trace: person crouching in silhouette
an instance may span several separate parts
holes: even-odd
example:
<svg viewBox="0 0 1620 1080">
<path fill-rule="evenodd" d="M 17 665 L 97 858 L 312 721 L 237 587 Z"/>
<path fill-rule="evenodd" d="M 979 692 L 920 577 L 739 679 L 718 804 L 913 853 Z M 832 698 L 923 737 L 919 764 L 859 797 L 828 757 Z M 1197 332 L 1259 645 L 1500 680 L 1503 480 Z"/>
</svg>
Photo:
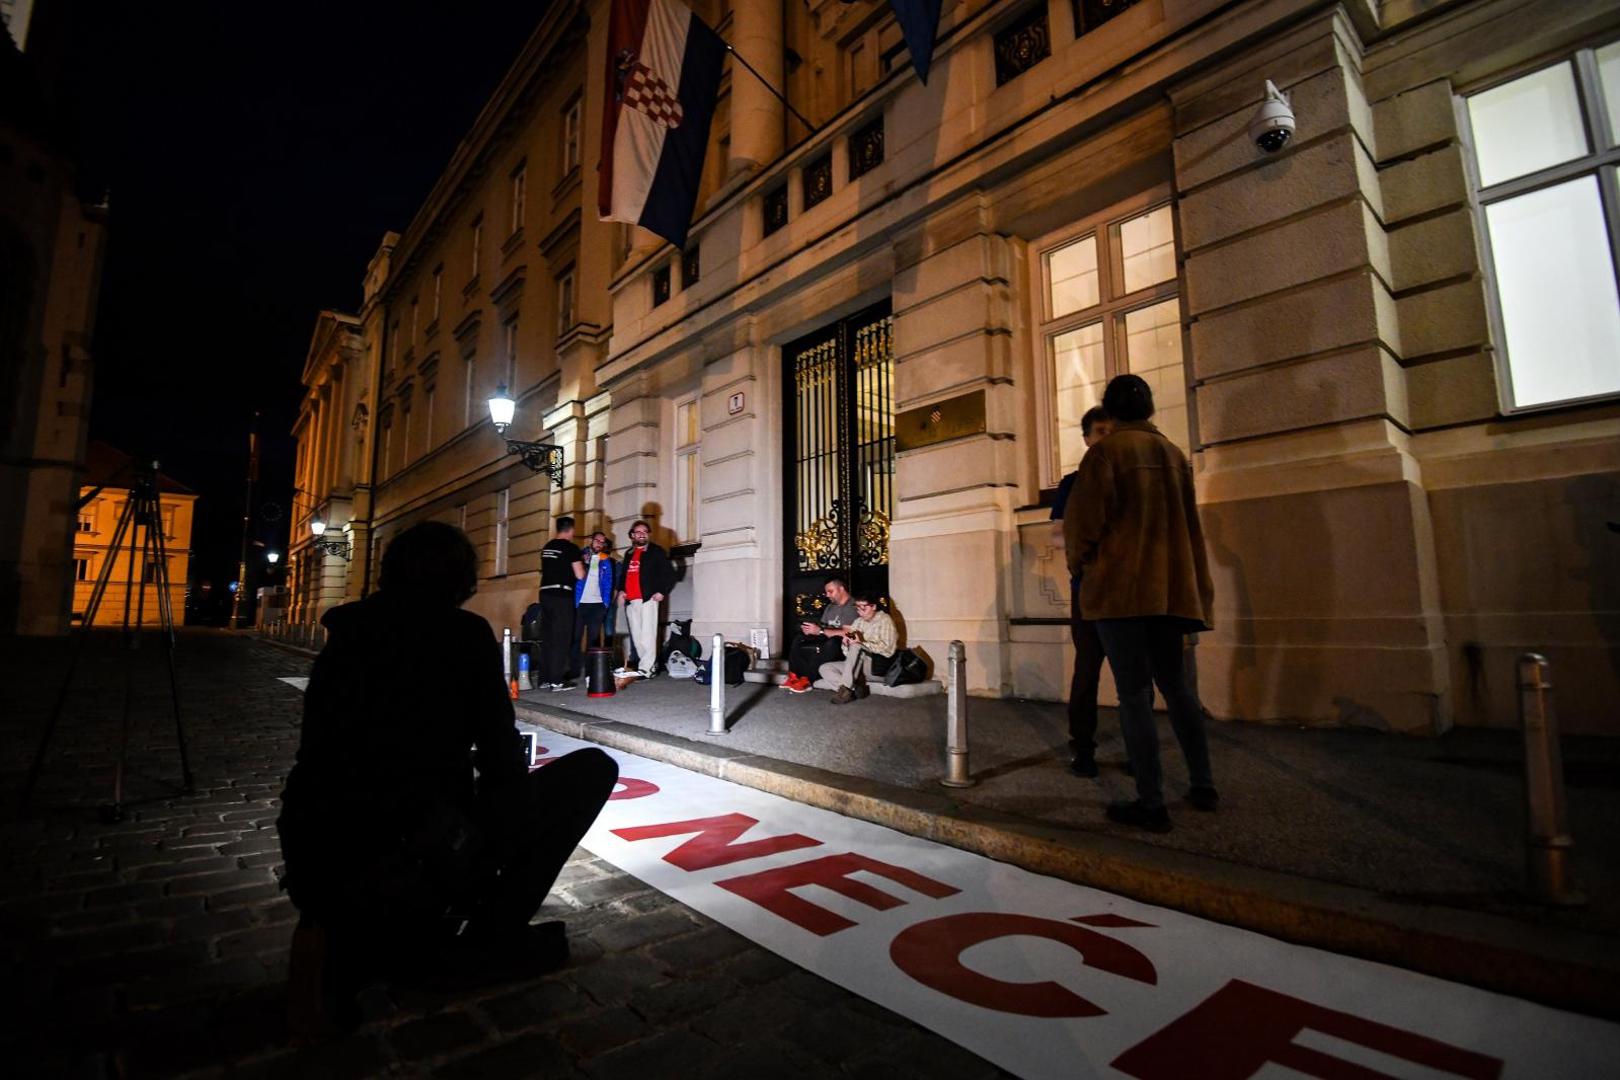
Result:
<svg viewBox="0 0 1620 1080">
<path fill-rule="evenodd" d="M 310 674 L 298 758 L 288 778 L 278 823 L 285 862 L 284 885 L 300 912 L 289 973 L 292 1034 L 305 1038 L 351 1027 L 360 1022 L 355 994 L 377 978 L 405 979 L 445 973 L 514 978 L 554 968 L 568 957 L 561 923 L 529 925 L 561 869 L 614 790 L 618 766 L 600 749 L 580 749 L 531 772 L 503 678 L 499 647 L 486 619 L 460 608 L 476 591 L 477 555 L 463 532 L 449 525 L 431 522 L 413 526 L 391 542 L 382 560 L 378 593 L 334 609 L 321 619 L 329 637 Z"/>
</svg>

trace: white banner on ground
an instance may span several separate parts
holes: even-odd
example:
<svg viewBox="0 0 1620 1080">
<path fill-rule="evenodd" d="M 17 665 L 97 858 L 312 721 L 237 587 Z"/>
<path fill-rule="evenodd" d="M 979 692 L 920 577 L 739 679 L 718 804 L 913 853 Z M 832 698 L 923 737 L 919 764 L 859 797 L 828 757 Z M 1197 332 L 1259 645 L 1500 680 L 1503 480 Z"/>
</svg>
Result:
<svg viewBox="0 0 1620 1080">
<path fill-rule="evenodd" d="M 288 684 L 298 690 L 303 691 L 307 690 L 307 686 L 309 681 L 309 677 L 279 677 L 278 680 Z"/>
<path fill-rule="evenodd" d="M 1300 946 L 1043 876 L 787 799 L 610 749 L 621 768 L 621 784 L 583 844 L 591 852 L 785 958 L 960 1044 L 1006 1070 L 1025 1077 L 1237 1078 L 1254 1076 L 1567 1077 L 1620 1076 L 1620 1026 L 1383 965 Z M 541 729 L 541 740 L 550 759 L 591 744 Z"/>
</svg>

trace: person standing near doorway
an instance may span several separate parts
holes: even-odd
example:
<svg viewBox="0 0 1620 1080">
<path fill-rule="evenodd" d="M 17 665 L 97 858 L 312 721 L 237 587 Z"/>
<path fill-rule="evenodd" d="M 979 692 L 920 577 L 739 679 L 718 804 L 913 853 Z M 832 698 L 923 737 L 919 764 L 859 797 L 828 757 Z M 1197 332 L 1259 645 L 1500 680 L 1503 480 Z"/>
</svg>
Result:
<svg viewBox="0 0 1620 1080">
<path fill-rule="evenodd" d="M 654 677 L 658 663 L 658 629 L 660 605 L 675 584 L 674 570 L 667 554 L 661 546 L 650 542 L 650 527 L 646 521 L 637 521 L 630 530 L 631 550 L 619 566 L 616 594 L 624 596 L 626 604 L 626 621 L 639 666 L 637 670 L 620 667 L 615 675 L 637 675 L 644 679 Z"/>
<path fill-rule="evenodd" d="M 1071 637 L 1075 651 L 1075 660 L 1068 701 L 1068 717 L 1071 758 L 1069 769 L 1074 776 L 1093 779 L 1099 775 L 1095 757 L 1100 673 L 1105 656 L 1095 625 L 1083 616 L 1079 600 L 1080 578 L 1071 573 L 1070 584 L 1071 608 Z M 1087 450 L 1113 431 L 1113 422 L 1101 405 L 1086 411 L 1081 421 L 1084 446 Z M 1066 506 L 1079 472 L 1078 467 L 1059 484 L 1051 516 L 1056 522 L 1060 541 Z"/>
<path fill-rule="evenodd" d="M 611 604 L 614 594 L 615 563 L 610 554 L 606 535 L 599 531 L 591 535 L 585 553 L 586 573 L 574 586 L 576 609 L 575 625 L 570 639 L 571 649 L 569 679 L 577 678 L 582 669 L 581 639 L 585 642 L 584 648 L 593 648 L 600 639 L 611 636 Z"/>
<path fill-rule="evenodd" d="M 575 627 L 575 584 L 585 576 L 583 553 L 574 541 L 575 521 L 570 515 L 557 518 L 554 536 L 541 550 L 541 562 L 539 600 L 541 607 L 541 687 L 553 691 L 567 690 L 575 684 L 566 679 L 571 651 L 569 642 Z"/>
<path fill-rule="evenodd" d="M 1080 578 L 1080 608 L 1095 623 L 1118 689 L 1121 726 L 1135 776 L 1138 799 L 1108 806 L 1107 815 L 1112 821 L 1161 833 L 1173 827 L 1164 804 L 1157 732 L 1152 710 L 1155 683 L 1166 700 L 1171 725 L 1186 760 L 1190 778 L 1189 805 L 1210 812 L 1218 806 L 1200 701 L 1185 677 L 1184 634 L 1211 628 L 1213 593 L 1190 465 L 1184 454 L 1149 421 L 1155 409 L 1150 386 L 1139 376 L 1126 374 L 1109 381 L 1102 402 L 1116 429 L 1085 453 L 1064 516 L 1065 549 L 1070 572 Z"/>
</svg>

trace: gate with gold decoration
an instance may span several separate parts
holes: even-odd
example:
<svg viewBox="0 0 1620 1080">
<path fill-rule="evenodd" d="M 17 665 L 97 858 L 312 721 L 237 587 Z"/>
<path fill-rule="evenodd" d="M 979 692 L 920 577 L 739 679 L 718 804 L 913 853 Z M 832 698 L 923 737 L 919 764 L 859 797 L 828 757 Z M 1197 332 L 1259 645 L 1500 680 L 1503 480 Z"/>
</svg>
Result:
<svg viewBox="0 0 1620 1080">
<path fill-rule="evenodd" d="M 889 533 L 894 503 L 894 461 L 891 323 L 887 301 L 795 341 L 784 348 L 786 425 L 785 456 L 785 631 L 790 638 L 800 621 L 815 618 L 824 604 L 823 585 L 832 576 L 844 576 L 855 590 L 867 589 L 887 597 Z"/>
</svg>

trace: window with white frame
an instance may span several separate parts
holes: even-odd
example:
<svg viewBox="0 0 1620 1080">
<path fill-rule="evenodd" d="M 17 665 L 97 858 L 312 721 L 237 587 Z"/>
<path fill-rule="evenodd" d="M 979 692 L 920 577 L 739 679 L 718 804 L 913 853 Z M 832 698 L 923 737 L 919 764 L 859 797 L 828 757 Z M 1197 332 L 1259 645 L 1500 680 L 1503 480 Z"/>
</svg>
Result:
<svg viewBox="0 0 1620 1080">
<path fill-rule="evenodd" d="M 89 579 L 89 573 L 90 559 L 88 555 L 82 555 L 74 558 L 74 572 L 76 581 L 85 581 Z"/>
<path fill-rule="evenodd" d="M 425 386 L 423 407 L 424 413 L 423 427 L 424 431 L 424 452 L 431 452 L 434 447 L 434 416 L 436 401 L 436 384 Z"/>
<path fill-rule="evenodd" d="M 410 304 L 410 332 L 409 345 L 413 346 L 419 342 L 419 303 L 417 297 L 413 297 Z"/>
<path fill-rule="evenodd" d="M 412 431 L 412 408 L 403 407 L 402 457 L 401 467 L 408 465 L 412 459 L 411 435 Z"/>
<path fill-rule="evenodd" d="M 577 95 L 564 109 L 562 120 L 561 173 L 566 177 L 579 167 L 581 159 L 581 119 L 582 99 Z"/>
<path fill-rule="evenodd" d="M 77 528 L 79 532 L 90 533 L 94 533 L 94 517 L 90 514 L 79 514 Z"/>
<path fill-rule="evenodd" d="M 390 474 L 390 462 L 392 438 L 392 413 L 383 421 L 381 452 L 379 456 L 379 470 L 381 479 L 386 479 Z"/>
<path fill-rule="evenodd" d="M 481 255 L 483 222 L 481 214 L 471 222 L 469 279 L 476 279 L 479 275 L 479 270 Z"/>
<path fill-rule="evenodd" d="M 474 423 L 477 416 L 476 407 L 477 394 L 476 375 L 476 360 L 474 354 L 469 354 L 465 360 L 464 385 L 464 417 L 463 428 L 469 427 Z"/>
<path fill-rule="evenodd" d="M 557 276 L 557 332 L 559 336 L 567 332 L 574 324 L 576 320 L 575 303 L 575 271 L 573 266 L 569 266 Z"/>
<path fill-rule="evenodd" d="M 1499 378 L 1506 411 L 1536 408 L 1620 394 L 1620 293 L 1615 272 L 1620 245 L 1620 188 L 1615 177 L 1620 161 L 1620 43 L 1614 41 L 1465 97 L 1463 109 L 1482 214 L 1481 227 L 1493 289 L 1493 317 Z"/>
<path fill-rule="evenodd" d="M 504 576 L 508 571 L 510 488 L 498 491 L 496 501 L 496 515 L 495 548 L 493 563 L 493 572 L 495 576 Z"/>
<path fill-rule="evenodd" d="M 526 164 L 520 164 L 511 175 L 511 184 L 509 216 L 509 233 L 515 233 L 524 227 L 526 192 Z"/>
<path fill-rule="evenodd" d="M 432 298 L 430 322 L 437 322 L 441 314 L 442 290 L 442 276 L 443 268 L 441 264 L 433 270 L 432 277 Z"/>
<path fill-rule="evenodd" d="M 1190 445 L 1173 216 L 1168 191 L 1161 188 L 1042 238 L 1031 246 L 1032 279 L 1040 284 L 1037 309 L 1040 382 L 1049 420 L 1041 429 L 1042 485 L 1050 488 L 1077 465 L 1084 450 L 1081 422 L 1085 413 L 1100 402 L 1108 379 L 1125 372 L 1140 375 L 1153 389 L 1156 412 L 1152 422 L 1185 453 Z"/>
<path fill-rule="evenodd" d="M 700 449 L 701 445 L 700 398 L 695 394 L 677 400 L 674 405 L 673 440 L 674 462 L 674 512 L 672 523 L 681 542 L 695 542 L 700 538 L 698 516 L 700 497 Z"/>
</svg>

